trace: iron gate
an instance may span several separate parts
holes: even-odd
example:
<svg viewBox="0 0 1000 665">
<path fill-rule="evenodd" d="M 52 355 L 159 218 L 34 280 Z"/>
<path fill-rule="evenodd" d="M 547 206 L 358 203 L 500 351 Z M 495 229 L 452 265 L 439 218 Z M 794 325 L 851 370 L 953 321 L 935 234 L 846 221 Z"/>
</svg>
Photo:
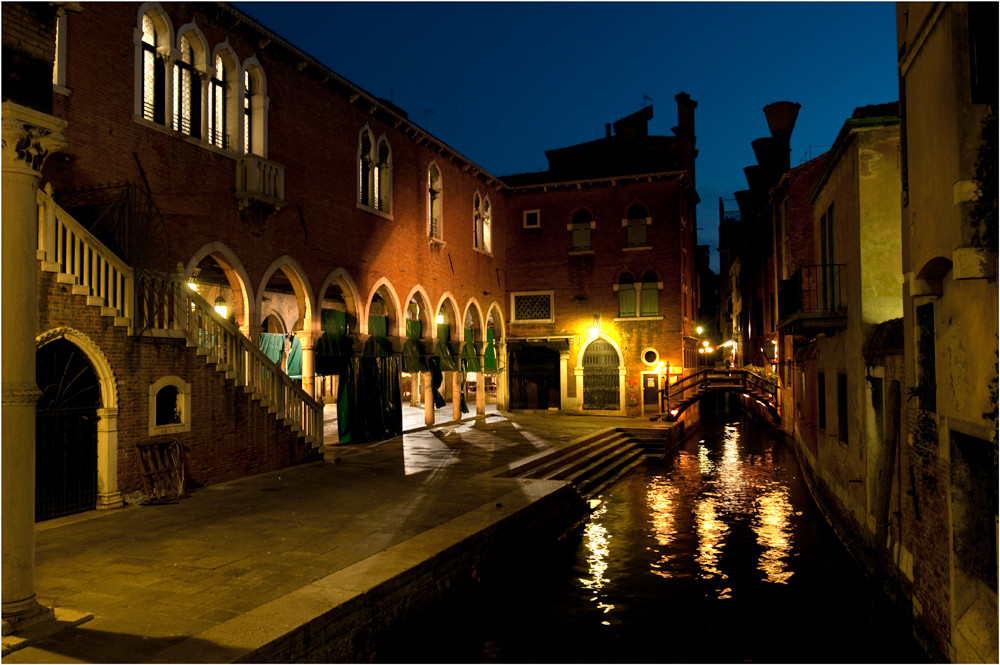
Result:
<svg viewBox="0 0 1000 665">
<path fill-rule="evenodd" d="M 42 393 L 36 407 L 35 520 L 40 521 L 93 509 L 97 500 L 97 409 L 100 404 L 100 392 L 97 377 L 83 353 L 73 344 L 64 340 L 55 340 L 37 351 L 36 381 Z"/>
<path fill-rule="evenodd" d="M 583 410 L 620 410 L 620 384 L 619 357 L 617 351 L 610 343 L 603 339 L 596 339 L 587 348 L 583 357 Z"/>
<path fill-rule="evenodd" d="M 559 390 L 559 355 L 557 351 L 545 347 L 529 346 L 523 346 L 510 350 L 510 409 L 518 409 L 545 410 L 551 408 L 560 408 Z"/>
</svg>

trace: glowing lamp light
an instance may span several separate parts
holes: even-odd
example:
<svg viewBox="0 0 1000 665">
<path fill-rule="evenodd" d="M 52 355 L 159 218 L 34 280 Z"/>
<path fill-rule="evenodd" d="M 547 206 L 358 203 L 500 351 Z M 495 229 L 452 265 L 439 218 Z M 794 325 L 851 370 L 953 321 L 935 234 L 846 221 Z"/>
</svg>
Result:
<svg viewBox="0 0 1000 665">
<path fill-rule="evenodd" d="M 589 335 L 591 339 L 596 338 L 599 336 L 599 332 L 600 332 L 599 328 L 595 326 L 594 326 L 589 329 Z"/>
<path fill-rule="evenodd" d="M 705 348 L 705 352 L 708 353 L 712 353 L 716 350 L 714 348 L 709 346 Z"/>
<path fill-rule="evenodd" d="M 191 290 L 197 292 L 197 285 L 193 280 L 187 282 L 187 287 Z"/>
<path fill-rule="evenodd" d="M 228 308 L 226 300 L 220 295 L 214 302 L 214 309 L 223 319 L 227 318 L 228 314 Z"/>
<path fill-rule="evenodd" d="M 677 416 L 677 415 L 679 411 L 678 409 L 672 409 L 671 408 L 670 413 L 673 416 Z"/>
<path fill-rule="evenodd" d="M 705 349 L 702 347 L 703 348 L 698 348 L 698 352 L 702 354 L 705 353 Z"/>
<path fill-rule="evenodd" d="M 445 323 L 445 319 L 443 314 L 438 314 L 436 317 L 436 324 L 443 324 Z"/>
<path fill-rule="evenodd" d="M 710 345 L 709 341 L 703 341 L 702 344 L 703 347 L 709 347 Z"/>
<path fill-rule="evenodd" d="M 699 335 L 703 334 L 704 330 L 704 327 L 702 326 L 697 326 L 696 329 L 696 333 Z"/>
</svg>

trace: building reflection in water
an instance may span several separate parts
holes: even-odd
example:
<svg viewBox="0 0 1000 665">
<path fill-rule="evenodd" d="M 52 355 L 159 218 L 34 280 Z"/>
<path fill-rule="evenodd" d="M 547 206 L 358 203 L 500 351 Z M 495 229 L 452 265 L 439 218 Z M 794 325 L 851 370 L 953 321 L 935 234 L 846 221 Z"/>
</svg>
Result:
<svg viewBox="0 0 1000 665">
<path fill-rule="evenodd" d="M 666 474 L 652 477 L 646 485 L 646 499 L 651 515 L 651 529 L 660 557 L 651 566 L 651 573 L 665 578 L 691 576 L 677 556 L 683 549 L 680 543 L 689 532 L 698 538 L 694 549 L 694 575 L 702 579 L 729 579 L 720 562 L 735 525 L 749 523 L 761 548 L 757 566 L 768 583 L 785 583 L 793 574 L 788 565 L 792 552 L 792 507 L 787 487 L 773 480 L 777 463 L 771 450 L 751 453 L 741 449 L 740 427 L 732 423 L 725 427 L 720 456 L 718 447 L 699 441 L 696 451 L 679 450 Z M 727 587 L 716 590 L 720 599 L 731 598 L 732 588 Z"/>
</svg>

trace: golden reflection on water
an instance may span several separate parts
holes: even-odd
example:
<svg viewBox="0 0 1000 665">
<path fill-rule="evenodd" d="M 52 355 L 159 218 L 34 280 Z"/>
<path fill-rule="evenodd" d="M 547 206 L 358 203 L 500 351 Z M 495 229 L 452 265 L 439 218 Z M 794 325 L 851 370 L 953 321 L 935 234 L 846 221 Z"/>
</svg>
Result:
<svg viewBox="0 0 1000 665">
<path fill-rule="evenodd" d="M 675 458 L 668 474 L 652 478 L 646 485 L 646 498 L 651 517 L 652 534 L 657 544 L 656 550 L 661 556 L 651 566 L 651 573 L 666 578 L 685 576 L 683 568 L 671 565 L 684 548 L 677 544 L 685 529 L 693 531 L 698 540 L 694 554 L 700 579 L 729 579 L 720 562 L 734 525 L 744 523 L 749 515 L 752 529 L 762 550 L 757 567 L 770 583 L 786 583 L 793 573 L 787 566 L 792 553 L 792 508 L 787 488 L 773 481 L 776 461 L 770 448 L 756 454 L 740 453 L 740 427 L 728 424 L 725 428 L 721 457 L 701 440 L 696 451 L 680 450 Z M 732 588 L 716 589 L 719 599 L 731 598 Z"/>
<path fill-rule="evenodd" d="M 757 515 L 754 525 L 754 530 L 758 537 L 758 541 L 764 548 L 759 560 L 758 569 L 764 572 L 768 581 L 775 583 L 786 583 L 793 573 L 789 570 L 786 562 L 792 551 L 791 525 L 789 520 L 792 510 L 787 487 L 776 486 L 773 490 L 757 498 Z"/>
<path fill-rule="evenodd" d="M 589 551 L 587 558 L 589 569 L 590 577 L 579 579 L 584 588 L 596 592 L 591 599 L 602 612 L 606 614 L 614 609 L 615 605 L 604 602 L 599 591 L 611 581 L 605 576 L 608 566 L 609 544 L 610 535 L 605 527 L 597 521 L 607 510 L 607 504 L 602 504 L 592 515 L 584 530 L 584 543 Z M 604 625 L 610 625 L 605 620 Z"/>
</svg>

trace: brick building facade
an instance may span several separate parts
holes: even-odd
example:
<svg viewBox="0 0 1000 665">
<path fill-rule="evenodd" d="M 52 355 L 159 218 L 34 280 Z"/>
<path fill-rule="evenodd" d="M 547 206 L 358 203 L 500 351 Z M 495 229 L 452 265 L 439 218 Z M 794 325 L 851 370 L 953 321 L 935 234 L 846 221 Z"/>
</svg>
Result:
<svg viewBox="0 0 1000 665">
<path fill-rule="evenodd" d="M 65 426 L 95 449 L 79 459 L 84 480 L 42 474 L 43 494 L 67 491 L 75 497 L 45 515 L 119 506 L 133 493 L 150 497 L 147 450 L 182 458 L 188 487 L 211 484 L 319 458 L 339 437 L 323 436 L 323 413 L 336 409 L 340 442 L 380 440 L 401 432 L 400 408 L 422 408 L 429 425 L 442 398 L 453 401 L 456 418 L 465 410 L 484 414 L 487 384 L 500 408 L 526 408 L 524 386 L 547 380 L 518 370 L 507 337 L 579 333 L 575 318 L 601 315 L 602 331 L 619 349 L 612 370 L 636 389 L 645 372 L 661 383 L 670 367 L 681 370 L 694 311 L 694 102 L 680 94 L 678 137 L 647 136 L 651 107 L 616 123 L 616 140 L 600 143 L 602 172 L 571 173 L 561 165 L 548 183 L 496 178 L 409 120 L 405 111 L 359 88 L 240 12 L 224 4 L 151 3 L 4 4 L 5 129 L 32 133 L 29 110 L 65 123 L 62 142 L 35 161 L 38 192 L 22 201 L 37 273 L 33 309 L 5 320 L 30 319 L 38 369 L 23 370 L 43 386 L 42 415 L 70 407 L 86 413 Z M 556 318 L 542 330 L 512 318 L 518 292 L 540 290 L 559 294 L 548 303 Z M 591 378 L 577 343 L 573 361 L 555 389 L 567 410 L 581 410 Z M 583 209 L 596 221 L 589 253 L 572 250 L 572 216 Z M 54 374 L 66 366 L 79 367 L 77 404 Z M 619 309 L 624 273 L 632 274 L 633 312 Z M 597 412 L 629 412 L 625 388 Z M 64 453 L 56 445 L 38 464 L 54 466 Z M 552 155 L 584 164 L 572 148 Z"/>
</svg>

